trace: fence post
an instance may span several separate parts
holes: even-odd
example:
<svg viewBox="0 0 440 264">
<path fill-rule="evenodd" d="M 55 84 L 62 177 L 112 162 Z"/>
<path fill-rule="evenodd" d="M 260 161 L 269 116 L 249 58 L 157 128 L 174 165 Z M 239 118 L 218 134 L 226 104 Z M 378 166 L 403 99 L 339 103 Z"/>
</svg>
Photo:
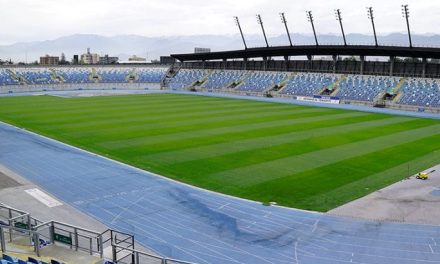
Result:
<svg viewBox="0 0 440 264">
<path fill-rule="evenodd" d="M 0 226 L 0 241 L 1 251 L 4 252 L 6 251 L 6 245 L 4 237 L 4 231 L 3 227 Z"/>
<path fill-rule="evenodd" d="M 9 229 L 9 242 L 12 242 L 13 236 L 12 232 L 14 231 L 11 229 Z M 9 218 L 8 222 L 10 227 L 14 226 L 13 225 L 12 223 L 13 223 Z"/>
<path fill-rule="evenodd" d="M 113 263 L 117 263 L 116 248 L 116 246 L 112 244 L 112 259 Z"/>
<path fill-rule="evenodd" d="M 75 246 L 75 250 L 78 251 L 78 237 L 77 228 L 74 228 L 74 232 Z"/>
<path fill-rule="evenodd" d="M 103 244 L 103 239 L 101 234 L 98 238 L 98 245 L 100 254 L 100 258 L 103 258 L 104 251 Z"/>
<path fill-rule="evenodd" d="M 93 255 L 92 238 L 90 236 L 89 238 L 90 251 L 90 255 Z"/>
<path fill-rule="evenodd" d="M 39 258 L 40 256 L 39 240 L 39 234 L 35 232 L 33 235 L 34 241 L 34 248 L 36 253 Z"/>
<path fill-rule="evenodd" d="M 50 241 L 53 245 L 55 241 L 55 226 L 53 222 L 52 222 L 49 228 L 50 232 L 50 240 L 52 241 Z"/>
</svg>

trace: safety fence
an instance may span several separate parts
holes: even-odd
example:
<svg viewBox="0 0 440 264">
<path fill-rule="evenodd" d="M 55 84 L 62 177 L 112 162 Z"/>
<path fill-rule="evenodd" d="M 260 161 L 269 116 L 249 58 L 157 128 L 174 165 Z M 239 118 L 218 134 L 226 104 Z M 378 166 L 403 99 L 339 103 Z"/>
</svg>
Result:
<svg viewBox="0 0 440 264">
<path fill-rule="evenodd" d="M 62 245 L 72 250 L 84 252 L 105 259 L 110 259 L 113 263 L 128 264 L 152 264 L 156 263 L 165 264 L 192 264 L 192 263 L 173 259 L 150 253 L 140 251 L 135 248 L 135 239 L 133 235 L 109 229 L 101 233 L 83 228 L 56 221 L 43 222 L 32 217 L 29 213 L 0 204 L 0 250 L 7 253 L 10 244 L 23 246 L 32 248 L 36 255 L 40 257 L 40 248 L 52 245 Z M 108 251 L 111 255 L 105 255 Z"/>
</svg>

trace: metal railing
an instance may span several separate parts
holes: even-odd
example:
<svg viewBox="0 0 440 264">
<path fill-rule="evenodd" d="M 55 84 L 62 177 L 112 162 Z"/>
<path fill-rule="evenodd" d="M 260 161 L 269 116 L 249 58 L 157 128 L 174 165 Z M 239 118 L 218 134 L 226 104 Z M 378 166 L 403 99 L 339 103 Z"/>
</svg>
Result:
<svg viewBox="0 0 440 264">
<path fill-rule="evenodd" d="M 39 258 L 40 256 L 40 247 L 47 242 L 50 244 L 61 244 L 68 247 L 73 250 L 77 251 L 86 252 L 91 255 L 98 256 L 105 259 L 104 252 L 105 248 L 110 248 L 112 255 L 110 258 L 114 263 L 129 264 L 149 264 L 156 260 L 161 264 L 193 264 L 193 263 L 177 260 L 150 253 L 143 252 L 135 249 L 135 239 L 133 235 L 109 229 L 101 233 L 83 228 L 56 221 L 43 222 L 32 217 L 29 213 L 10 207 L 0 204 L 0 249 L 3 253 L 7 251 L 7 243 L 12 243 L 27 246 L 32 246 L 34 251 Z"/>
</svg>

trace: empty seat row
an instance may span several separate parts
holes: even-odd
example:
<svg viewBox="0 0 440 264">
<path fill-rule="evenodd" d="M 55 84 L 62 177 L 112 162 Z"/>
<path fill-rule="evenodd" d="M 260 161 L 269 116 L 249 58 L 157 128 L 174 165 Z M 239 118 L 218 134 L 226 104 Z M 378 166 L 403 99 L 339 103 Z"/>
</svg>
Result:
<svg viewBox="0 0 440 264">
<path fill-rule="evenodd" d="M 396 87 L 400 80 L 400 78 L 396 77 L 374 76 L 369 76 L 349 75 L 346 79 L 342 80 L 339 85 L 339 90 L 336 96 L 342 99 L 348 100 L 367 101 L 372 102 L 379 94 L 395 87 Z"/>
<path fill-rule="evenodd" d="M 208 76 L 208 79 L 204 86 L 205 88 L 210 89 L 220 89 L 225 88 L 234 83 L 238 83 L 239 82 L 244 78 L 247 73 L 246 71 L 224 70 L 216 70 Z"/>
<path fill-rule="evenodd" d="M 311 96 L 316 95 L 322 90 L 330 86 L 335 83 L 339 76 L 332 74 L 308 73 L 298 73 L 292 78 L 288 81 L 284 89 L 279 93 L 283 94 L 288 95 Z"/>
<path fill-rule="evenodd" d="M 202 81 L 208 73 L 208 71 L 204 70 L 197 70 L 199 69 L 193 70 L 183 69 L 178 72 L 171 81 L 169 85 L 169 87 L 173 90 L 182 90 L 186 88 L 192 84 L 198 81 Z"/>
<path fill-rule="evenodd" d="M 437 80 L 431 79 L 410 79 L 405 81 L 400 90 L 402 94 L 399 100 L 398 104 L 408 105 L 428 107 L 440 107 L 440 90 L 439 85 Z"/>
<path fill-rule="evenodd" d="M 3 264 L 49 264 L 49 263 L 42 261 L 32 257 L 28 257 L 28 259 L 26 260 L 24 260 L 14 257 L 4 254 L 0 260 L 0 263 Z M 55 260 L 51 260 L 50 264 L 63 264 L 64 263 Z"/>
<path fill-rule="evenodd" d="M 288 73 L 284 72 L 252 72 L 245 78 L 242 85 L 237 88 L 241 91 L 256 92 L 262 92 L 284 81 L 288 78 Z"/>
</svg>

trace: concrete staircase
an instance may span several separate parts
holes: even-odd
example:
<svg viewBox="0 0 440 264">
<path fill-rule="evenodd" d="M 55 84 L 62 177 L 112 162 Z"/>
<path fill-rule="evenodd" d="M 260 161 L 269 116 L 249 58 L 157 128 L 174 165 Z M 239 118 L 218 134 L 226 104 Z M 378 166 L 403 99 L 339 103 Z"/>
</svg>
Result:
<svg viewBox="0 0 440 264">
<path fill-rule="evenodd" d="M 343 75 L 334 83 L 327 88 L 329 88 L 333 89 L 333 91 L 330 95 L 330 96 L 334 96 L 337 95 L 340 89 L 340 87 L 339 87 L 342 82 L 347 79 L 347 75 Z"/>
</svg>

